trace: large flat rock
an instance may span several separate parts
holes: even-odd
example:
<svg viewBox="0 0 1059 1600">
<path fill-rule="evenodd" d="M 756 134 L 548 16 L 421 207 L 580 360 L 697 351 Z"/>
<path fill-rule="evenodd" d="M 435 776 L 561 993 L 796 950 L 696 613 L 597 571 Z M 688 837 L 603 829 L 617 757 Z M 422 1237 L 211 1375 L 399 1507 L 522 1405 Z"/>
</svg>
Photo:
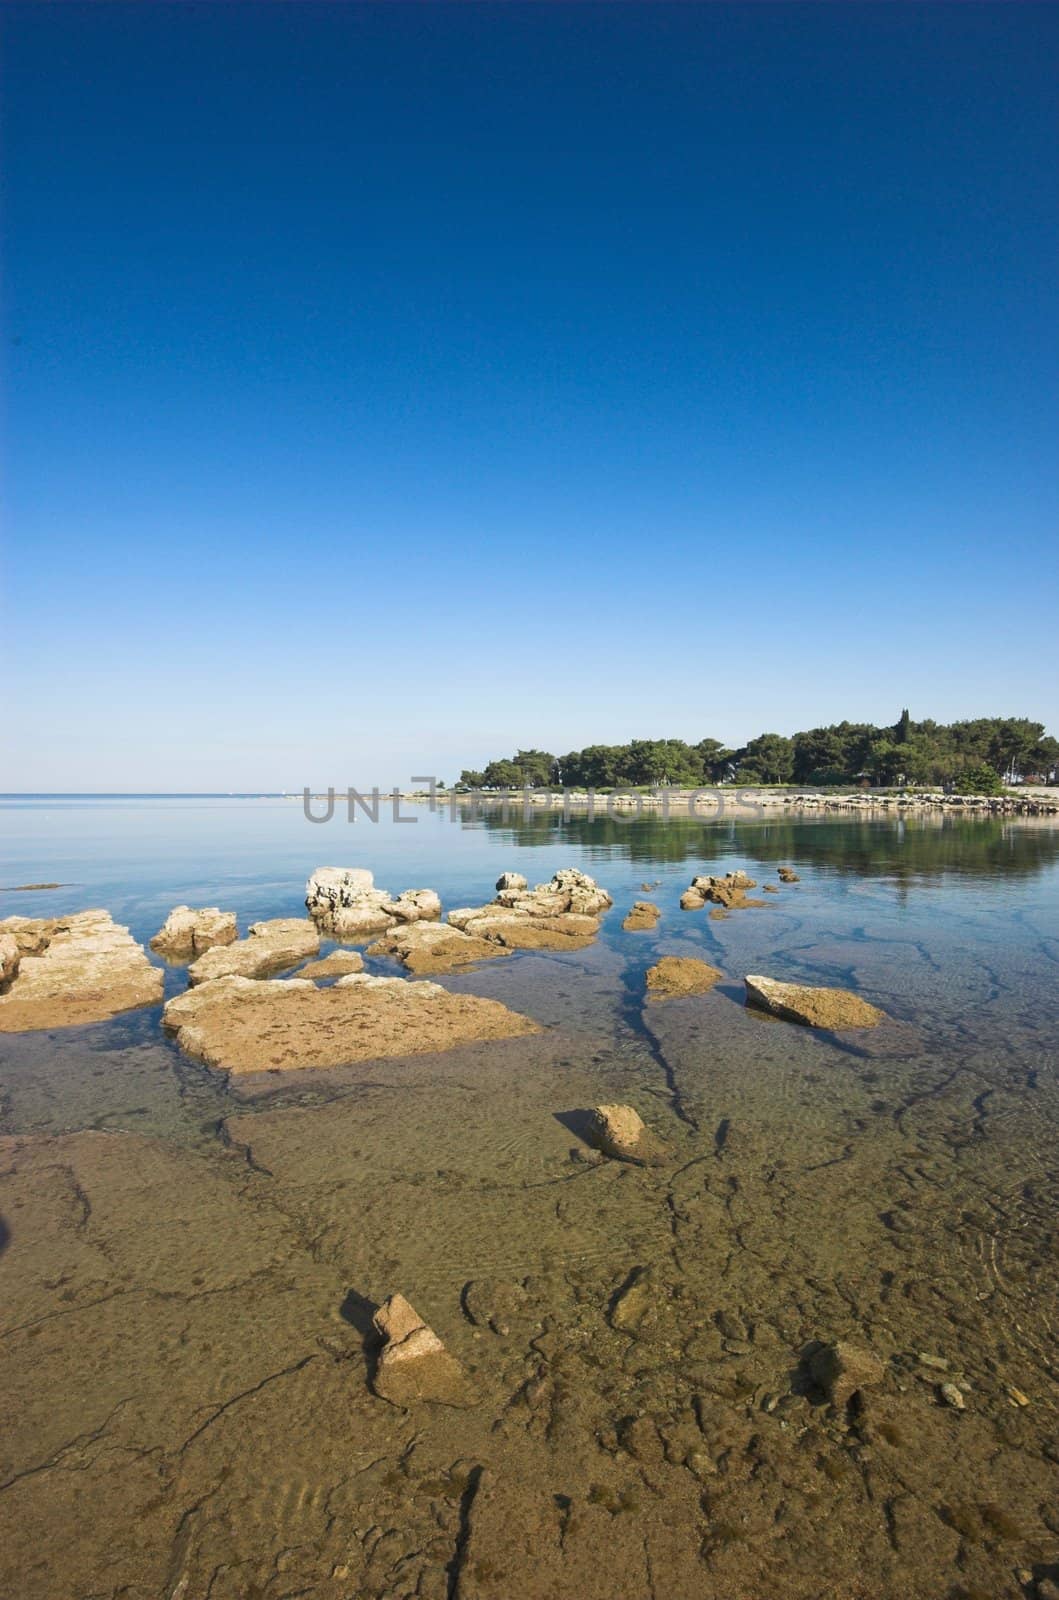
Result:
<svg viewBox="0 0 1059 1600">
<path fill-rule="evenodd" d="M 10 918 L 0 925 L 0 932 L 15 942 L 21 953 L 16 975 L 5 993 L 0 994 L 0 1032 L 30 1031 L 98 1022 L 137 1007 L 156 1004 L 163 998 L 163 971 L 152 965 L 142 946 L 104 910 L 90 910 L 55 919 Z"/>
<path fill-rule="evenodd" d="M 302 979 L 256 981 L 235 975 L 205 983 L 170 1001 L 164 1012 L 164 1026 L 175 1032 L 180 1048 L 212 1068 L 238 1074 L 330 1067 L 369 1059 L 447 1050 L 467 1042 L 511 1037 L 539 1032 L 537 1023 L 494 1000 L 448 992 L 436 984 L 355 974 L 323 989 Z"/>
<path fill-rule="evenodd" d="M 833 1030 L 874 1027 L 887 1019 L 886 1014 L 850 991 L 838 988 L 818 987 L 782 982 L 757 975 L 749 975 L 744 979 L 748 1005 L 793 1022 L 813 1027 Z"/>
<path fill-rule="evenodd" d="M 251 979 L 279 971 L 319 952 L 320 937 L 314 924 L 307 919 L 290 918 L 258 922 L 251 926 L 247 938 L 224 946 L 214 946 L 196 959 L 188 969 L 191 984 L 196 985 L 227 976 L 239 976 Z"/>
</svg>

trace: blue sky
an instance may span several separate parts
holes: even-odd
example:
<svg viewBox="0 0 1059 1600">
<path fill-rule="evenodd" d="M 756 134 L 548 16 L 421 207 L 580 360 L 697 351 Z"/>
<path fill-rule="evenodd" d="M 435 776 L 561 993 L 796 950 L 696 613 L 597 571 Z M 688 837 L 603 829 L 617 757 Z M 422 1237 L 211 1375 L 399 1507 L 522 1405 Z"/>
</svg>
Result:
<svg viewBox="0 0 1059 1600">
<path fill-rule="evenodd" d="M 1059 734 L 1056 592 L 1059 205 L 1054 137 L 1059 11 L 1051 5 L 43 4 L 4 7 L 3 188 L 5 769 L 0 789 L 245 788 L 401 781 L 432 769 L 444 777 L 522 744 L 557 749 L 651 735 L 732 740 L 839 719 L 1035 714 Z"/>
</svg>

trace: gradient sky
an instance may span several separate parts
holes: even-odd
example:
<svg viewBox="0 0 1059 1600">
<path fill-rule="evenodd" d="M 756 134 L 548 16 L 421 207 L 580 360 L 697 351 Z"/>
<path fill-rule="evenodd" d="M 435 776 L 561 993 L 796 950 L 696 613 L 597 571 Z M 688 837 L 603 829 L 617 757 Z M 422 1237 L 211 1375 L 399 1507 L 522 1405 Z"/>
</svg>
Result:
<svg viewBox="0 0 1059 1600">
<path fill-rule="evenodd" d="M 3 6 L 4 493 L 1 789 L 235 789 L 400 781 L 432 770 L 445 777 L 523 744 L 556 750 L 653 735 L 730 740 L 837 720 L 1023 713 L 1059 726 L 1056 598 L 1059 210 L 1055 137 L 1059 12 L 1054 5 L 35 4 Z"/>
</svg>

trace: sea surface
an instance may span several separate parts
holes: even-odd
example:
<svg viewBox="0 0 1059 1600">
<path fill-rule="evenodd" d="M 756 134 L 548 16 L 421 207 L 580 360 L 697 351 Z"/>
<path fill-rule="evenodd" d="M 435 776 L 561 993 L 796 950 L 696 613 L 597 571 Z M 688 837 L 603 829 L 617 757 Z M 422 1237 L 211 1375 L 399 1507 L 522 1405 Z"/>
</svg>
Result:
<svg viewBox="0 0 1059 1600">
<path fill-rule="evenodd" d="M 182 1056 L 152 1007 L 93 1026 L 0 1037 L 0 1113 L 9 1169 L 0 1191 L 17 1317 L 0 1331 L 11 1460 L 0 1469 L 20 1534 L 0 1561 L 0 1589 L 34 1600 L 61 1594 L 374 1597 L 647 1596 L 1018 1596 L 1059 1570 L 1056 1200 L 1059 1189 L 1059 827 L 1044 819 L 762 817 L 758 822 L 431 811 L 406 802 L 401 816 L 310 824 L 297 797 L 0 797 L 0 918 L 104 907 L 146 944 L 176 903 L 235 910 L 241 922 L 303 914 L 305 880 L 317 865 L 370 867 L 381 888 L 436 888 L 448 908 L 488 901 L 503 870 L 543 882 L 559 867 L 582 867 L 615 898 L 597 943 L 571 955 L 529 951 L 439 980 L 454 991 L 497 998 L 542 1025 L 538 1036 L 242 1086 Z M 465 1364 L 482 1398 L 472 1410 L 401 1413 L 372 1395 L 370 1310 L 395 1289 L 407 1294 Z M 852 988 L 894 1020 L 877 1035 L 825 1036 L 746 1011 L 745 974 Z M 607 1100 L 633 1103 L 674 1154 L 660 1172 L 593 1164 L 576 1140 L 577 1110 Z M 839 1338 L 875 1354 L 884 1375 L 856 1404 L 834 1408 L 806 1377 L 807 1351 Z M 693 875 L 741 868 L 780 892 L 721 921 L 677 905 Z M 645 999 L 645 970 L 663 954 L 701 956 L 725 974 L 709 995 L 660 1003 Z M 637 898 L 662 907 L 654 932 L 623 933 L 621 919 Z M 594 1558 L 604 1542 L 621 1553 L 617 1585 Z M 183 991 L 185 968 L 170 966 L 166 996 Z M 402 969 L 369 956 L 368 970 L 400 976 Z"/>
</svg>

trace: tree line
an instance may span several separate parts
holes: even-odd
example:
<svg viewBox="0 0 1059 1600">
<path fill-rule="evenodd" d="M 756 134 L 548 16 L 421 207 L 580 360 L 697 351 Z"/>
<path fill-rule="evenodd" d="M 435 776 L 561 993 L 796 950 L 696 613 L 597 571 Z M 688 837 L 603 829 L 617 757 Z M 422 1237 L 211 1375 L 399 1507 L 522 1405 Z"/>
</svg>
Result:
<svg viewBox="0 0 1059 1600">
<path fill-rule="evenodd" d="M 649 787 L 663 785 L 686 788 L 719 784 L 872 785 L 952 785 L 989 793 L 1008 781 L 1031 778 L 1054 782 L 1059 761 L 1059 741 L 1045 734 L 1045 724 L 1025 718 L 982 718 L 945 724 L 927 720 L 916 723 L 905 709 L 893 727 L 844 722 L 793 734 L 764 733 L 735 749 L 709 737 L 691 745 L 680 739 L 635 739 L 623 745 L 594 745 L 560 756 L 537 749 L 517 750 L 512 757 L 490 761 L 482 770 L 464 769 L 457 788 L 465 789 Z"/>
</svg>

